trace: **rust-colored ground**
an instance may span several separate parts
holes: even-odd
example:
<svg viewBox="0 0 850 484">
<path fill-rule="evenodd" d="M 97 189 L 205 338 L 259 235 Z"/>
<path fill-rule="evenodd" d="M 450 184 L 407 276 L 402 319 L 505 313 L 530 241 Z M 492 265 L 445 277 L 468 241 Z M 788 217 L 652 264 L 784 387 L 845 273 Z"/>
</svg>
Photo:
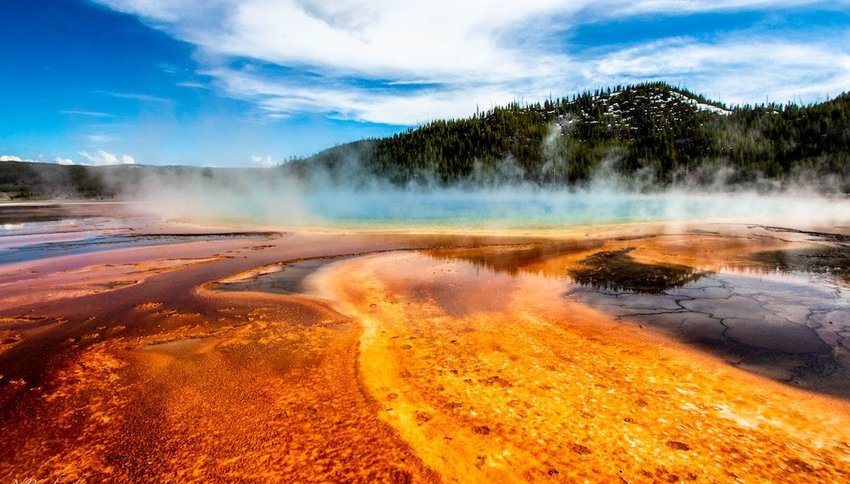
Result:
<svg viewBox="0 0 850 484">
<path fill-rule="evenodd" d="M 850 412 L 845 402 L 796 389 L 730 366 L 715 358 L 564 297 L 564 270 L 594 252 L 632 246 L 634 258 L 647 264 L 676 263 L 704 270 L 754 266 L 747 253 L 809 245 L 803 236 L 767 234 L 763 229 L 724 227 L 714 234 L 689 231 L 661 236 L 657 227 L 639 226 L 577 231 L 549 237 L 310 233 L 268 235 L 99 251 L 0 266 L 0 479 L 67 481 L 214 480 L 343 481 L 601 481 L 748 480 L 843 481 L 850 471 Z M 221 290 L 213 283 L 264 277 L 264 266 L 313 258 L 332 258 L 305 282 L 306 295 Z"/>
<path fill-rule="evenodd" d="M 343 263 L 327 278 L 333 298 L 365 324 L 361 360 L 364 382 L 383 404 L 381 415 L 410 443 L 425 463 L 450 480 L 506 482 L 523 480 L 614 481 L 704 481 L 752 480 L 842 481 L 850 470 L 850 417 L 847 407 L 749 375 L 634 327 L 616 325 L 606 315 L 562 299 L 560 286 L 534 276 L 484 275 L 463 263 L 396 253 Z"/>
</svg>

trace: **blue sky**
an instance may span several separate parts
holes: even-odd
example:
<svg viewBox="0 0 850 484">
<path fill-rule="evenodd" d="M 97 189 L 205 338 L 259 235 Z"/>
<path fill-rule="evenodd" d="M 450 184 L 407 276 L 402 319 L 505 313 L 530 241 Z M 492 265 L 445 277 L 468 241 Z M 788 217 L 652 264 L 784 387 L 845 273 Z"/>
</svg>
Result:
<svg viewBox="0 0 850 484">
<path fill-rule="evenodd" d="M 850 89 L 850 2 L 727 0 L 700 2 L 685 0 L 609 0 L 447 1 L 190 0 L 3 0 L 0 4 L 0 57 L 1 157 L 78 164 L 142 163 L 241 166 L 275 164 L 291 156 L 307 155 L 340 142 L 391 134 L 434 118 L 462 116 L 514 100 L 534 101 L 607 85 L 663 79 L 728 103 L 775 101 L 815 102 Z"/>
</svg>

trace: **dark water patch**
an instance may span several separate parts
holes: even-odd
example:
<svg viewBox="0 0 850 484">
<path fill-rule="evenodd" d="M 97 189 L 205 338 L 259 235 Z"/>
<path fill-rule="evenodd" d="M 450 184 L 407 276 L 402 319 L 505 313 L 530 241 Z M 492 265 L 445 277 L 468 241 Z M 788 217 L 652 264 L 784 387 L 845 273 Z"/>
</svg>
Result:
<svg viewBox="0 0 850 484">
<path fill-rule="evenodd" d="M 54 222 L 67 219 L 71 217 L 66 217 L 55 215 L 40 215 L 30 216 L 14 214 L 3 216 L 0 213 L 0 224 L 14 224 L 12 225 L 50 222 Z M 74 218 L 88 218 L 81 215 L 81 217 L 73 217 Z"/>
<path fill-rule="evenodd" d="M 850 244 L 839 244 L 830 247 L 802 249 L 767 251 L 754 254 L 750 256 L 752 260 L 762 265 L 769 270 L 787 273 L 798 273 L 802 272 L 823 275 L 831 277 L 846 284 L 850 284 Z"/>
<path fill-rule="evenodd" d="M 18 235 L 59 231 L 62 224 L 58 222 L 72 223 L 76 220 L 89 220 L 100 216 L 90 213 L 76 213 L 57 205 L 48 205 L 35 207 L 7 206 L 0 206 L 0 236 Z"/>
<path fill-rule="evenodd" d="M 105 232 L 114 230 L 114 225 L 110 226 L 114 219 L 102 217 L 92 216 L 90 217 L 84 217 L 64 218 L 53 220 L 49 217 L 45 217 L 45 221 L 32 221 L 20 223 L 0 223 L 0 242 L 5 237 L 14 237 L 77 233 L 98 230 Z"/>
<path fill-rule="evenodd" d="M 422 247 L 412 247 L 404 249 L 383 249 L 282 262 L 255 269 L 254 274 L 239 280 L 213 283 L 214 289 L 230 291 L 252 291 L 282 294 L 301 294 L 308 290 L 304 283 L 310 275 L 329 264 L 357 257 L 381 253 L 411 251 L 420 252 L 438 260 L 450 260 L 459 259 L 469 262 L 476 268 L 485 267 L 496 272 L 508 271 L 514 276 L 518 271 L 517 265 L 519 260 L 528 261 L 537 261 L 543 258 L 541 254 L 551 252 L 551 248 L 547 250 L 530 244 L 481 246 L 480 242 L 468 241 L 472 245 L 437 249 Z M 554 244 L 559 247 L 563 244 Z"/>
<path fill-rule="evenodd" d="M 69 219 L 81 219 L 95 217 L 102 217 L 114 215 L 117 205 L 111 204 L 86 203 L 81 204 L 56 204 L 34 205 L 0 205 L 0 224 L 10 224 L 51 222 Z"/>
<path fill-rule="evenodd" d="M 806 235 L 822 240 L 830 242 L 837 242 L 850 243 L 850 235 L 840 233 L 824 232 L 804 230 L 790 228 L 769 226 L 763 226 L 764 229 L 770 230 L 776 232 L 792 233 Z"/>
<path fill-rule="evenodd" d="M 248 238 L 269 237 L 275 234 L 268 232 L 241 232 L 229 233 L 185 234 L 142 234 L 120 235 L 107 235 L 68 241 L 38 243 L 0 249 L 0 264 L 5 264 L 50 258 L 55 257 L 134 247 L 174 244 L 198 241 L 207 241 L 234 238 Z"/>
<path fill-rule="evenodd" d="M 656 265 L 641 263 L 632 258 L 629 254 L 636 247 L 629 247 L 620 250 L 599 252 L 593 254 L 582 260 L 578 266 L 568 268 L 566 272 L 576 283 L 596 289 L 631 292 L 649 294 L 658 294 L 675 287 L 680 287 L 698 280 L 708 273 L 681 265 Z"/>
<path fill-rule="evenodd" d="M 110 224 L 115 225 L 120 224 L 120 219 L 124 219 L 129 216 L 122 212 L 122 205 L 117 203 L 72 203 L 74 204 L 0 205 L 0 237 L 74 232 L 102 228 Z"/>
<path fill-rule="evenodd" d="M 0 205 L 0 223 L 19 223 L 45 221 L 45 219 L 57 220 L 69 217 L 69 212 L 59 205 L 23 206 L 15 206 L 17 205 L 6 206 Z"/>
<path fill-rule="evenodd" d="M 264 271 L 248 279 L 234 282 L 220 282 L 214 284 L 215 289 L 230 291 L 248 291 L 265 292 L 279 294 L 296 294 L 305 292 L 304 281 L 308 276 L 327 264 L 339 261 L 341 258 L 320 258 L 294 262 L 282 263 L 267 267 Z"/>
<path fill-rule="evenodd" d="M 741 368 L 788 384 L 843 397 L 850 397 L 850 321 L 850 295 L 834 288 L 813 284 L 805 277 L 752 277 L 730 274 L 710 274 L 680 287 L 654 293 L 640 293 L 612 290 L 599 290 L 589 286 L 578 286 L 569 290 L 566 296 L 607 312 L 619 320 L 635 323 L 655 330 L 712 353 Z"/>
</svg>

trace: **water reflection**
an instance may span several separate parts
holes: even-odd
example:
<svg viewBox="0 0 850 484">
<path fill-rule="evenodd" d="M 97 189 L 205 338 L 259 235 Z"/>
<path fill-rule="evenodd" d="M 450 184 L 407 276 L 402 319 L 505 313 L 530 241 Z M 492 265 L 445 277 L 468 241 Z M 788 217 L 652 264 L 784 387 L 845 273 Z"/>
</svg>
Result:
<svg viewBox="0 0 850 484">
<path fill-rule="evenodd" d="M 751 254 L 745 250 L 712 262 L 712 270 L 703 270 L 678 262 L 689 255 L 671 251 L 663 264 L 644 262 L 633 254 L 640 248 L 647 249 L 654 241 L 649 237 L 603 243 L 588 242 L 521 247 L 505 247 L 427 251 L 432 258 L 467 261 L 473 269 L 483 267 L 496 272 L 516 276 L 522 273 L 561 279 L 566 283 L 565 298 L 600 309 L 618 320 L 650 328 L 714 354 L 739 367 L 789 384 L 850 398 L 850 295 L 847 285 L 849 249 L 844 243 L 819 239 L 822 247 L 766 251 Z M 680 246 L 687 246 L 689 239 L 697 234 L 678 235 Z M 713 247 L 704 245 L 697 249 L 713 253 Z"/>
<path fill-rule="evenodd" d="M 682 286 L 697 281 L 708 273 L 687 266 L 674 264 L 666 265 L 657 265 L 642 263 L 635 260 L 629 254 L 636 247 L 629 247 L 619 250 L 597 252 L 580 261 L 578 265 L 566 268 L 566 273 L 578 284 L 596 289 L 603 289 L 611 291 L 650 294 L 661 294 L 670 289 Z"/>
<path fill-rule="evenodd" d="M 846 284 L 850 284 L 850 245 L 839 244 L 829 247 L 809 249 L 784 250 L 763 252 L 757 253 L 751 256 L 753 260 L 759 263 L 765 270 L 786 273 L 806 273 L 822 275 L 835 279 Z"/>
<path fill-rule="evenodd" d="M 604 247 L 604 241 L 598 240 L 582 240 L 584 241 L 553 242 L 538 242 L 516 245 L 478 247 L 468 248 L 435 249 L 423 251 L 426 255 L 439 260 L 462 260 L 471 264 L 476 267 L 514 276 L 522 272 L 549 277 L 564 277 L 566 265 L 590 252 Z"/>
</svg>

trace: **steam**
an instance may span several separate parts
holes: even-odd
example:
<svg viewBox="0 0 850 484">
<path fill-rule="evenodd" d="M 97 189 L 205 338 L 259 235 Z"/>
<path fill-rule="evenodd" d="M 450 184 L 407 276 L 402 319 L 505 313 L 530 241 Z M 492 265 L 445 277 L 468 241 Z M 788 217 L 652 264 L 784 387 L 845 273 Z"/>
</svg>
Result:
<svg viewBox="0 0 850 484">
<path fill-rule="evenodd" d="M 256 225 L 286 227 L 318 223 L 318 218 L 309 216 L 303 204 L 306 198 L 301 186 L 278 170 L 267 168 L 253 169 L 200 169 L 192 170 L 164 169 L 142 174 L 138 181 L 128 184 L 118 178 L 107 182 L 117 187 L 121 198 L 135 202 L 136 210 L 154 215 L 166 220 L 207 224 Z"/>
<path fill-rule="evenodd" d="M 367 175 L 355 155 L 329 170 L 316 167 L 304 178 L 285 166 L 277 168 L 165 170 L 144 172 L 134 184 L 113 180 L 122 198 L 138 201 L 138 209 L 166 219 L 211 224 L 244 225 L 284 228 L 303 227 L 377 227 L 399 229 L 447 228 L 460 230 L 523 229 L 555 229 L 593 224 L 655 221 L 671 223 L 694 221 L 715 221 L 778 225 L 801 228 L 850 227 L 850 199 L 838 191 L 824 193 L 822 179 L 811 180 L 801 175 L 791 184 L 758 179 L 749 184 L 729 183 L 737 175 L 724 165 L 680 176 L 670 187 L 658 191 L 647 173 L 626 177 L 618 174 L 616 164 L 620 161 L 614 156 L 601 161 L 594 176 L 587 183 L 570 188 L 543 187 L 522 181 L 522 169 L 510 158 L 486 165 L 479 162 L 468 179 L 449 187 L 436 181 L 419 179 L 404 187 L 394 186 L 379 178 Z M 553 170 L 557 168 L 557 159 L 553 157 Z"/>
</svg>

